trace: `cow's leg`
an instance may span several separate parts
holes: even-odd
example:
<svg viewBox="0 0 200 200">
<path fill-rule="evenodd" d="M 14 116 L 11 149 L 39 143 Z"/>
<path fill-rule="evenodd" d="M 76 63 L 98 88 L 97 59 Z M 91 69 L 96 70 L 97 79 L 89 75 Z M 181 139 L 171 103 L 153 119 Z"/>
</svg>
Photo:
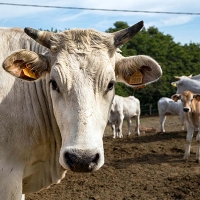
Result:
<svg viewBox="0 0 200 200">
<path fill-rule="evenodd" d="M 196 137 L 196 140 L 198 145 L 196 155 L 196 160 L 199 164 L 200 162 L 200 131 L 198 131 L 198 133 Z"/>
<path fill-rule="evenodd" d="M 181 124 L 182 128 L 181 126 L 182 130 L 184 130 L 184 116 L 181 116 L 180 118 Z"/>
<path fill-rule="evenodd" d="M 190 126 L 188 122 L 186 122 L 187 129 L 186 144 L 185 154 L 184 155 L 183 160 L 185 160 L 185 161 L 189 158 L 190 154 L 190 149 L 193 135 L 194 131 L 194 128 Z"/>
<path fill-rule="evenodd" d="M 122 130 L 123 120 L 124 117 L 120 117 L 120 119 L 118 121 L 118 129 L 117 127 L 118 136 L 119 138 L 123 138 Z"/>
<path fill-rule="evenodd" d="M 131 131 L 131 119 L 129 119 L 127 120 L 128 130 L 128 135 L 129 137 L 131 133 L 130 129 Z"/>
<path fill-rule="evenodd" d="M 111 127 L 112 129 L 112 134 L 113 138 L 116 138 L 116 135 L 115 124 L 112 123 Z"/>
<path fill-rule="evenodd" d="M 160 120 L 161 132 L 165 132 L 164 126 L 166 119 L 166 115 L 160 115 Z"/>
<path fill-rule="evenodd" d="M 140 134 L 140 128 L 139 130 L 140 122 L 140 115 L 136 115 L 136 135 L 139 136 Z"/>
<path fill-rule="evenodd" d="M 25 194 L 22 194 L 22 196 L 21 200 L 25 200 Z"/>
</svg>

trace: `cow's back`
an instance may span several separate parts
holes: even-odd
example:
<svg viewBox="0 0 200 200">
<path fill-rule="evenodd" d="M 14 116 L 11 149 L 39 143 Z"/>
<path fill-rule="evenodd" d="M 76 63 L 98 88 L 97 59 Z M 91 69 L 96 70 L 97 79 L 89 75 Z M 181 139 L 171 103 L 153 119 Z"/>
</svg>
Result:
<svg viewBox="0 0 200 200">
<path fill-rule="evenodd" d="M 33 51 L 37 53 L 41 53 L 48 50 L 46 48 L 39 44 L 34 40 L 27 36 L 22 29 L 16 28 L 12 28 L 10 29 L 0 29 L 0 58 L 1 66 L 3 61 L 3 60 L 13 52 L 20 49 L 25 49 Z"/>
<path fill-rule="evenodd" d="M 159 115 L 168 114 L 174 115 L 178 115 L 180 112 L 181 110 L 182 112 L 182 105 L 180 100 L 177 102 L 175 102 L 171 99 L 166 97 L 162 97 L 158 102 L 158 109 Z"/>
<path fill-rule="evenodd" d="M 196 79 L 194 76 L 194 79 L 190 78 L 182 78 L 181 80 L 177 81 L 177 89 L 176 93 L 178 94 L 183 93 L 181 92 L 188 90 L 186 91 L 190 91 L 194 93 L 200 93 L 200 82 L 199 77 L 198 75 Z"/>
<path fill-rule="evenodd" d="M 18 28 L 9 28 L 7 29 L 0 29 L 0 76 L 0 80 L 5 80 L 0 82 L 0 102 L 6 97 L 9 92 L 10 92 L 11 88 L 14 89 L 13 87 L 15 84 L 15 88 L 22 88 L 24 84 L 23 83 L 20 79 L 18 79 L 7 72 L 3 69 L 2 65 L 5 59 L 6 58 L 12 53 L 19 50 L 24 49 L 25 49 L 36 52 L 37 53 L 41 53 L 41 54 L 48 51 L 47 48 L 42 46 L 25 34 L 23 30 Z"/>
<path fill-rule="evenodd" d="M 41 45 L 31 38 L 24 33 L 23 29 L 17 28 L 10 28 L 6 29 L 0 29 L 0 33 L 1 39 L 0 37 L 1 47 L 1 52 L 6 51 L 6 50 L 11 52 L 20 49 L 27 49 L 38 53 L 42 53 L 45 50 L 47 50 L 47 48 Z"/>
<path fill-rule="evenodd" d="M 130 97 L 125 97 L 123 100 L 123 109 L 124 119 L 128 119 L 131 118 L 136 115 L 140 115 L 140 101 L 136 98 L 133 96 L 128 96 Z"/>
</svg>

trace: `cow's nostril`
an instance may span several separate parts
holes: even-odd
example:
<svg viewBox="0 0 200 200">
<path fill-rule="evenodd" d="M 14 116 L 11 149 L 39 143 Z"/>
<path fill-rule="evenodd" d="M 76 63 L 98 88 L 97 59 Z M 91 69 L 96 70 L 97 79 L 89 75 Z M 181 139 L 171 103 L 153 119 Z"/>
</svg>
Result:
<svg viewBox="0 0 200 200">
<path fill-rule="evenodd" d="M 74 158 L 73 154 L 71 154 L 67 152 L 64 154 L 64 157 L 66 161 L 70 168 L 72 168 L 74 165 L 74 161 L 73 163 Z"/>
<path fill-rule="evenodd" d="M 91 161 L 96 164 L 97 164 L 100 156 L 98 152 L 95 156 L 95 158 Z"/>
<path fill-rule="evenodd" d="M 89 166 L 89 170 L 91 170 L 91 172 L 94 168 L 95 170 L 95 168 L 98 164 L 100 156 L 98 152 L 94 157 L 89 164 L 88 168 Z"/>
</svg>

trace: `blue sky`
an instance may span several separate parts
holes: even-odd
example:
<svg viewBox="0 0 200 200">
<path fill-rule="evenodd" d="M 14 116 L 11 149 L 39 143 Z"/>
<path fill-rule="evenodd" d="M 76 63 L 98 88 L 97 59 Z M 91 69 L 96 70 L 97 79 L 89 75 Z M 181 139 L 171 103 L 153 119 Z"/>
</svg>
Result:
<svg viewBox="0 0 200 200">
<path fill-rule="evenodd" d="M 200 15 L 186 15 L 164 14 L 153 14 L 122 12 L 88 11 L 90 10 L 74 10 L 50 8 L 41 8 L 0 5 L 0 27 L 31 27 L 37 29 L 41 28 L 50 30 L 52 28 L 60 30 L 75 28 L 92 28 L 103 32 L 113 25 L 116 21 L 123 21 L 129 23 L 127 24 L 132 25 L 143 19 L 145 28 L 152 26 L 156 27 L 165 34 L 169 34 L 173 37 L 175 42 L 179 42 L 183 44 L 192 42 L 196 43 L 200 43 Z M 172 12 L 200 13 L 200 0 L 169 0 L 165 1 L 157 0 L 102 0 L 51 0 L 24 0 L 20 1 L 12 0 L 6 0 L 4 1 L 0 1 L 0 3 L 6 3 L 40 5 L 54 6 L 73 7 L 96 8 L 124 10 L 153 11 Z"/>
</svg>

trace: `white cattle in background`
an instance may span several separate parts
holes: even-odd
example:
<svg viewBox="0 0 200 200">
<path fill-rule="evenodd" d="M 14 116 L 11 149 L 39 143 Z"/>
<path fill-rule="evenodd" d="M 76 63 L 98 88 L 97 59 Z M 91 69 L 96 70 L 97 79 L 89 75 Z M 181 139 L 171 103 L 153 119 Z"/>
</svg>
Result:
<svg viewBox="0 0 200 200">
<path fill-rule="evenodd" d="M 156 61 L 145 55 L 125 57 L 118 53 L 118 48 L 130 40 L 144 26 L 142 21 L 130 27 L 113 33 L 105 33 L 90 29 L 74 29 L 56 33 L 45 31 L 39 31 L 31 28 L 19 29 L 0 29 L 0 126 L 0 200 L 18 200 L 22 198 L 22 194 L 36 192 L 60 182 L 68 169 L 77 172 L 90 172 L 98 170 L 104 163 L 103 134 L 108 121 L 111 105 L 114 95 L 114 85 L 116 81 L 123 82 L 132 87 L 145 85 L 159 79 L 162 73 L 160 66 Z M 138 71 L 142 75 L 139 83 L 135 79 L 135 75 Z"/>
<path fill-rule="evenodd" d="M 189 91 L 184 91 L 180 94 L 176 94 L 172 96 L 172 99 L 175 101 L 181 99 L 183 110 L 185 115 L 187 131 L 186 143 L 186 147 L 184 156 L 183 158 L 185 161 L 188 160 L 188 159 L 190 155 L 190 149 L 193 136 L 195 129 L 196 129 L 200 130 L 200 94 L 195 94 Z M 198 133 L 196 137 L 197 145 L 198 145 L 196 153 L 196 160 L 199 164 L 200 160 L 200 131 L 198 131 Z"/>
<path fill-rule="evenodd" d="M 159 116 L 161 131 L 161 132 L 165 132 L 165 130 L 164 125 L 168 114 L 169 115 L 179 115 L 181 124 L 182 126 L 182 130 L 184 130 L 184 114 L 181 101 L 180 100 L 176 102 L 175 103 L 172 99 L 165 97 L 161 97 L 163 98 L 159 99 L 158 104 L 157 102 Z"/>
<path fill-rule="evenodd" d="M 136 133 L 139 137 L 140 133 L 139 127 L 140 123 L 140 112 L 141 114 L 140 107 L 140 103 L 139 99 L 138 99 L 133 96 L 125 97 L 123 97 L 116 95 L 115 94 L 111 108 L 109 121 L 111 124 L 112 128 L 113 138 L 118 137 L 118 138 L 122 138 L 123 137 L 122 130 L 123 120 L 126 120 L 128 125 L 128 136 L 130 136 L 131 132 L 131 117 L 132 119 L 135 115 L 136 121 Z"/>
<path fill-rule="evenodd" d="M 188 76 L 180 76 L 182 77 L 175 76 L 176 79 L 180 79 L 179 80 L 171 83 L 172 86 L 177 87 L 177 89 L 176 93 L 180 94 L 181 93 L 186 90 L 190 91 L 194 93 L 200 93 L 200 75 L 193 76 L 189 75 L 191 76 L 186 77 Z"/>
</svg>

